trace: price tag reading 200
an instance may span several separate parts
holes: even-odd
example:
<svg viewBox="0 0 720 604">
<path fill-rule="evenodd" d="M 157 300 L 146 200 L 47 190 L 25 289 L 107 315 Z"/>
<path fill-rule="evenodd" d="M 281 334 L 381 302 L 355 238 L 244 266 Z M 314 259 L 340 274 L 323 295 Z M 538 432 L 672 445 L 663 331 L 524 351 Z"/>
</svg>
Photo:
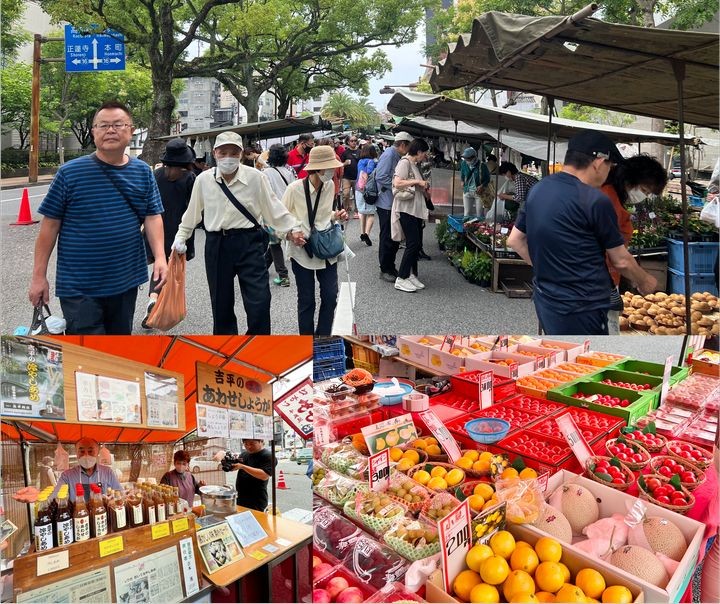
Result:
<svg viewBox="0 0 720 604">
<path fill-rule="evenodd" d="M 444 583 L 446 592 L 452 593 L 452 583 L 454 579 L 466 566 L 466 555 L 472 547 L 472 538 L 469 500 L 467 499 L 443 519 L 439 521 L 439 538 L 443 545 L 442 554 L 442 563 Z"/>
<path fill-rule="evenodd" d="M 378 453 L 369 457 L 368 465 L 369 477 L 369 484 L 371 491 L 386 491 L 390 485 L 389 449 L 384 449 Z"/>
</svg>

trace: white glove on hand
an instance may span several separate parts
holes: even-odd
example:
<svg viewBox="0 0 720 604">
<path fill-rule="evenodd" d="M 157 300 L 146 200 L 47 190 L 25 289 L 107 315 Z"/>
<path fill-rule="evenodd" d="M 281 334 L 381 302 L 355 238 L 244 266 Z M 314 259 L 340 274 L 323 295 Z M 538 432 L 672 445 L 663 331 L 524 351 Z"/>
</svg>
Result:
<svg viewBox="0 0 720 604">
<path fill-rule="evenodd" d="M 178 255 L 182 255 L 186 253 L 187 247 L 184 241 L 180 239 L 175 239 L 174 243 L 173 241 L 172 249 L 176 251 Z"/>
</svg>

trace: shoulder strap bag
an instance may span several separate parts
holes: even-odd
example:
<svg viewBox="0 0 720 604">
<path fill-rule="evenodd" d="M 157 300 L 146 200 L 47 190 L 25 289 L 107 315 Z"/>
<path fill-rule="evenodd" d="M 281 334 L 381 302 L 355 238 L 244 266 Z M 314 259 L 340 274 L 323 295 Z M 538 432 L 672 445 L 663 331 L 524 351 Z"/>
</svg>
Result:
<svg viewBox="0 0 720 604">
<path fill-rule="evenodd" d="M 393 187 L 394 200 L 401 202 L 409 202 L 414 200 L 415 196 L 415 185 L 409 186 L 399 188 Z M 407 180 L 411 180 L 414 176 L 410 160 L 404 158 L 399 161 L 406 161 L 408 166 L 408 171 Z"/>
<path fill-rule="evenodd" d="M 248 209 L 244 207 L 240 201 L 235 197 L 221 177 L 220 183 L 216 180 L 216 171 L 214 177 L 216 181 L 228 199 L 234 206 L 239 211 L 257 228 L 261 229 L 262 228 L 259 222 Z"/>
<path fill-rule="evenodd" d="M 289 184 L 287 180 L 280 171 L 277 167 L 273 167 L 273 168 L 280 176 L 286 186 Z"/>
<path fill-rule="evenodd" d="M 310 236 L 305 248 L 309 256 L 327 260 L 335 257 L 344 251 L 344 241 L 341 226 L 337 223 L 333 224 L 325 230 L 318 231 L 314 225 L 316 215 L 323 186 L 323 184 L 318 188 L 315 201 L 314 208 L 311 206 L 311 202 L 308 178 L 305 178 L 303 184 L 310 227 Z"/>
</svg>

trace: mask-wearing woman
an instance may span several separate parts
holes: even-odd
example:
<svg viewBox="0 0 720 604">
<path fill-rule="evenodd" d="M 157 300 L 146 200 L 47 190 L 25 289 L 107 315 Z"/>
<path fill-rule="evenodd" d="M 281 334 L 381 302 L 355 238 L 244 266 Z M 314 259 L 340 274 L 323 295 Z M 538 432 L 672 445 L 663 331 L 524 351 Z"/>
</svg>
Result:
<svg viewBox="0 0 720 604">
<path fill-rule="evenodd" d="M 191 458 L 188 452 L 184 450 L 175 451 L 173 458 L 174 469 L 164 474 L 160 482 L 174 487 L 178 487 L 180 497 L 186 501 L 192 507 L 195 494 L 200 494 L 199 488 L 206 485 L 204 481 L 197 481 L 190 470 L 190 462 Z"/>
<path fill-rule="evenodd" d="M 331 335 L 338 294 L 337 256 L 326 260 L 311 256 L 307 245 L 303 247 L 290 247 L 289 254 L 298 292 L 298 325 L 300 335 Z M 307 199 L 314 215 L 314 228 L 319 231 L 329 228 L 333 222 L 347 220 L 347 213 L 344 209 L 334 211 L 335 190 L 333 178 L 336 169 L 342 166 L 333 148 L 327 145 L 318 145 L 309 152 L 309 161 L 305 168 L 309 176 L 289 184 L 281 200 L 292 215 L 300 221 L 303 234 L 307 240 L 311 234 L 310 218 Z M 320 287 L 320 306 L 316 322 L 315 279 Z"/>
</svg>

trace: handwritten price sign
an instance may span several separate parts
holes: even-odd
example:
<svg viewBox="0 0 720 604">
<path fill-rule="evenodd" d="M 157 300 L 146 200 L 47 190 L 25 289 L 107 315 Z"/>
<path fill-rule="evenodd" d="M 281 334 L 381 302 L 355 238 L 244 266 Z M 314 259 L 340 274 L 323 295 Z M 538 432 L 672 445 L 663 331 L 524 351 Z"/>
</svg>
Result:
<svg viewBox="0 0 720 604">
<path fill-rule="evenodd" d="M 389 449 L 384 449 L 378 453 L 369 457 L 369 485 L 371 491 L 386 491 L 390 485 Z"/>
<path fill-rule="evenodd" d="M 451 461 L 455 461 L 461 457 L 462 453 L 455 440 L 450 434 L 447 428 L 432 410 L 422 412 L 418 414 L 428 428 L 439 442 L 441 446 L 447 453 Z"/>
<path fill-rule="evenodd" d="M 313 437 L 313 384 L 311 380 L 307 379 L 296 388 L 279 399 L 274 406 L 276 411 L 290 426 L 296 433 L 307 441 Z"/>
<path fill-rule="evenodd" d="M 478 399 L 480 403 L 480 408 L 485 409 L 493 405 L 493 371 L 486 371 L 479 375 L 479 390 Z"/>
<path fill-rule="evenodd" d="M 443 519 L 439 521 L 439 538 L 443 545 L 442 554 L 442 564 L 445 592 L 452 593 L 452 583 L 454 579 L 466 566 L 466 555 L 472 546 L 472 539 L 469 502 L 467 498 L 463 503 Z"/>
</svg>

